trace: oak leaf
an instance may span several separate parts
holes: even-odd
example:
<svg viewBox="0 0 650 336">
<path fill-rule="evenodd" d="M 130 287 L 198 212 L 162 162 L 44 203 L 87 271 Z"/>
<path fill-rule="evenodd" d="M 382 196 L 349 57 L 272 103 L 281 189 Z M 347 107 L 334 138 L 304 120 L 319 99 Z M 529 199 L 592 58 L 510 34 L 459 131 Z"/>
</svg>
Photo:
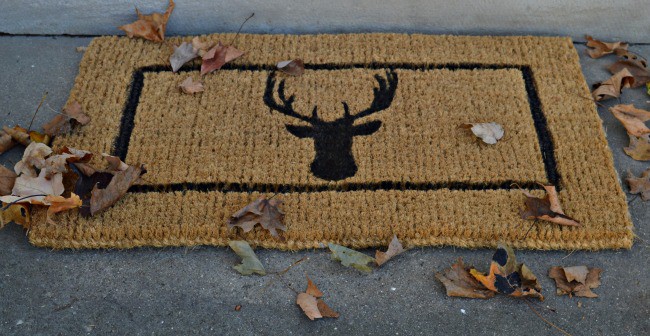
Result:
<svg viewBox="0 0 650 336">
<path fill-rule="evenodd" d="M 237 271 L 243 275 L 250 275 L 254 273 L 265 276 L 266 272 L 263 266 L 248 243 L 245 241 L 229 241 L 229 245 L 238 256 L 242 258 L 241 264 L 234 266 Z"/>
<path fill-rule="evenodd" d="M 45 197 L 43 202 L 45 205 L 49 205 L 47 212 L 48 215 L 50 215 L 76 208 L 81 207 L 82 205 L 82 201 L 78 195 L 71 193 L 71 195 L 68 199 L 62 196 L 55 196 L 49 195 Z"/>
<path fill-rule="evenodd" d="M 174 52 L 170 57 L 170 62 L 173 72 L 177 72 L 184 64 L 192 60 L 198 56 L 198 50 L 194 48 L 193 43 L 184 42 L 179 46 L 175 47 Z"/>
<path fill-rule="evenodd" d="M 384 252 L 377 250 L 376 252 L 375 259 L 378 266 L 382 265 L 392 258 L 399 254 L 403 253 L 405 251 L 402 245 L 398 239 L 396 235 L 394 235 L 390 243 L 386 252 Z"/>
<path fill-rule="evenodd" d="M 295 60 L 290 60 L 278 62 L 276 66 L 278 70 L 289 75 L 294 76 L 300 76 L 304 73 L 305 67 L 303 61 L 300 59 L 293 59 Z"/>
<path fill-rule="evenodd" d="M 611 73 L 614 74 L 626 68 L 630 73 L 633 76 L 634 80 L 630 87 L 634 88 L 639 87 L 645 85 L 650 81 L 650 70 L 646 67 L 640 67 L 638 63 L 628 60 L 620 60 L 613 64 L 608 68 Z"/>
<path fill-rule="evenodd" d="M 327 245 L 332 252 L 331 258 L 334 260 L 340 261 L 342 265 L 348 267 L 352 267 L 360 271 L 369 273 L 372 272 L 372 268 L 367 264 L 372 262 L 376 262 L 375 258 L 369 256 L 360 252 L 350 249 L 346 247 L 330 243 Z"/>
<path fill-rule="evenodd" d="M 650 111 L 635 108 L 632 104 L 624 105 L 626 104 L 619 104 L 610 108 L 610 112 L 623 124 L 628 134 L 638 137 L 646 136 L 650 133 L 650 129 L 645 124 L 646 121 L 650 120 Z"/>
<path fill-rule="evenodd" d="M 558 266 L 550 268 L 548 276 L 555 280 L 557 289 L 556 290 L 557 295 L 565 295 L 592 298 L 599 297 L 591 289 L 596 288 L 600 286 L 600 275 L 603 269 L 595 268 L 589 268 L 585 266 L 561 267 Z"/>
<path fill-rule="evenodd" d="M 202 56 L 201 75 L 204 75 L 219 69 L 225 64 L 241 56 L 245 53 L 231 46 L 225 46 L 219 42 L 218 44 L 209 50 Z"/>
<path fill-rule="evenodd" d="M 650 139 L 648 136 L 640 137 L 636 137 L 628 134 L 630 141 L 629 146 L 624 148 L 624 152 L 635 160 L 640 161 L 650 161 Z"/>
<path fill-rule="evenodd" d="M 624 68 L 605 81 L 593 85 L 593 89 L 592 95 L 595 100 L 599 101 L 612 98 L 619 98 L 623 88 L 629 88 L 635 86 L 635 81 L 634 77 L 627 68 Z"/>
<path fill-rule="evenodd" d="M 650 169 L 645 170 L 639 178 L 635 176 L 629 171 L 627 176 L 626 181 L 630 189 L 630 193 L 635 194 L 640 194 L 642 200 L 646 201 L 650 200 Z"/>
<path fill-rule="evenodd" d="M 175 5 L 174 1 L 170 0 L 165 13 L 153 13 L 149 15 L 142 15 L 136 7 L 136 12 L 138 16 L 138 20 L 132 23 L 118 27 L 118 29 L 125 31 L 128 37 L 141 37 L 148 40 L 156 42 L 164 42 L 166 25 L 174 9 Z"/>
<path fill-rule="evenodd" d="M 43 127 L 44 133 L 50 136 L 54 136 L 62 134 L 69 133 L 75 125 L 86 125 L 92 120 L 87 114 L 83 112 L 82 106 L 75 100 L 65 106 L 62 113 L 57 115 L 46 124 Z"/>
<path fill-rule="evenodd" d="M 329 307 L 321 298 L 323 294 L 311 280 L 307 275 L 308 286 L 306 292 L 297 294 L 296 304 L 299 305 L 307 317 L 311 320 L 326 317 L 337 318 L 341 315 Z"/>
<path fill-rule="evenodd" d="M 200 80 L 196 81 L 195 82 L 191 76 L 187 78 L 180 84 L 179 83 L 179 87 L 183 93 L 188 94 L 192 94 L 205 91 L 204 90 L 203 84 Z"/>
<path fill-rule="evenodd" d="M 560 204 L 557 192 L 555 186 L 543 186 L 547 193 L 544 198 L 537 198 L 526 191 L 522 191 L 526 197 L 525 204 L 526 208 L 520 211 L 520 215 L 522 219 L 539 219 L 555 223 L 560 225 L 575 226 L 579 226 L 582 224 L 574 219 L 564 214 Z"/>
<path fill-rule="evenodd" d="M 0 196 L 3 196 L 11 194 L 17 175 L 11 170 L 1 165 L 0 166 Z"/>
<path fill-rule="evenodd" d="M 228 228 L 241 227 L 245 233 L 251 231 L 257 223 L 259 224 L 265 229 L 274 237 L 279 238 L 278 230 L 286 231 L 286 227 L 282 223 L 284 219 L 284 213 L 278 208 L 282 203 L 282 201 L 276 198 L 268 199 L 261 195 L 258 199 L 250 203 L 230 217 L 227 223 Z"/>
<path fill-rule="evenodd" d="M 629 44 L 625 42 L 603 42 L 595 39 L 591 36 L 587 35 L 585 37 L 587 40 L 587 47 L 590 47 L 587 51 L 591 58 L 599 58 L 605 55 L 613 53 L 620 50 L 627 50 Z"/>
<path fill-rule="evenodd" d="M 28 205 L 24 204 L 11 204 L 3 202 L 2 201 L 0 209 L 0 228 L 4 227 L 4 226 L 10 222 L 13 222 L 19 225 L 22 225 L 25 229 L 29 229 L 31 225 L 31 218 L 29 210 Z"/>
<path fill-rule="evenodd" d="M 99 185 L 94 186 L 91 192 L 90 203 L 90 217 L 110 207 L 123 197 L 131 186 L 140 179 L 140 176 L 146 172 L 144 165 L 137 165 L 135 166 L 130 166 L 124 171 L 118 171 L 114 173 L 110 181 L 106 187 L 101 189 Z"/>
<path fill-rule="evenodd" d="M 447 296 L 487 299 L 492 298 L 497 292 L 488 289 L 470 274 L 472 267 L 466 266 L 463 262 L 462 258 L 459 257 L 457 262 L 447 269 L 442 272 L 436 273 L 436 278 L 442 282 L 446 289 Z"/>
<path fill-rule="evenodd" d="M 470 129 L 474 135 L 482 139 L 484 143 L 491 144 L 495 144 L 503 137 L 504 133 L 504 129 L 500 124 L 492 122 L 487 123 L 470 123 L 461 125 L 462 128 Z"/>
</svg>

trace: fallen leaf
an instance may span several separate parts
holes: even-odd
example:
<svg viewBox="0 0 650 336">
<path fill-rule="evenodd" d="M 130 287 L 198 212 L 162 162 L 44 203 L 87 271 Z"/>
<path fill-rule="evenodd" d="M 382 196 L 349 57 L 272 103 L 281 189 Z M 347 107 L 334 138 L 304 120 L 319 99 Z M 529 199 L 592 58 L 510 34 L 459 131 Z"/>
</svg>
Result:
<svg viewBox="0 0 650 336">
<path fill-rule="evenodd" d="M 43 127 L 45 134 L 52 136 L 69 133 L 75 125 L 86 125 L 92 120 L 89 116 L 83 112 L 81 105 L 75 100 L 65 106 L 62 113 L 57 115 L 46 124 Z"/>
<path fill-rule="evenodd" d="M 45 158 L 52 153 L 52 149 L 48 146 L 41 143 L 33 142 L 28 145 L 24 152 L 21 160 L 14 167 L 14 171 L 19 175 L 34 177 L 38 175 L 37 169 L 41 169 L 45 167 Z"/>
<path fill-rule="evenodd" d="M 158 42 L 164 42 L 166 25 L 174 9 L 175 5 L 174 1 L 170 0 L 165 13 L 153 13 L 149 15 L 142 15 L 136 7 L 136 13 L 138 16 L 138 20 L 132 23 L 118 27 L 118 29 L 125 31 L 128 37 L 141 37 L 147 40 Z"/>
<path fill-rule="evenodd" d="M 265 275 L 266 273 L 264 267 L 256 256 L 253 250 L 250 246 L 246 241 L 229 241 L 229 245 L 238 256 L 242 258 L 241 264 L 234 266 L 237 271 L 243 275 L 250 275 L 254 273 L 261 275 Z"/>
<path fill-rule="evenodd" d="M 451 266 L 451 268 L 445 270 L 441 273 L 436 273 L 436 278 L 442 282 L 446 289 L 447 296 L 474 298 L 487 299 L 494 297 L 496 292 L 488 289 L 471 275 L 470 272 L 471 267 L 464 265 L 462 258 L 459 257 L 457 262 Z"/>
<path fill-rule="evenodd" d="M 619 98 L 623 88 L 629 88 L 634 86 L 635 84 L 634 76 L 630 72 L 630 71 L 624 68 L 605 81 L 600 83 L 593 84 L 593 90 L 592 95 L 596 101 L 599 101 L 612 98 Z"/>
<path fill-rule="evenodd" d="M 384 252 L 377 250 L 376 252 L 375 259 L 378 266 L 382 265 L 389 260 L 399 254 L 405 251 L 402 245 L 398 239 L 396 235 L 394 235 L 390 243 L 386 252 Z"/>
<path fill-rule="evenodd" d="M 7 134 L 11 136 L 14 141 L 21 144 L 25 146 L 28 146 L 32 141 L 26 129 L 24 129 L 18 126 L 13 127 L 15 128 L 10 128 L 6 126 L 3 126 L 3 131 Z"/>
<path fill-rule="evenodd" d="M 633 83 L 631 87 L 634 88 L 639 87 L 645 85 L 650 81 L 650 71 L 646 68 L 641 68 L 634 62 L 626 60 L 620 60 L 613 64 L 609 67 L 609 71 L 614 74 L 623 70 L 623 69 L 627 69 L 633 77 L 634 79 Z"/>
<path fill-rule="evenodd" d="M 490 290 L 515 297 L 530 297 L 542 300 L 544 299 L 541 293 L 541 286 L 539 285 L 535 276 L 526 265 L 517 263 L 513 250 L 507 246 L 499 245 L 492 259 L 490 266 L 489 273 L 486 275 L 473 268 L 469 270 L 470 274 L 485 287 Z"/>
<path fill-rule="evenodd" d="M 648 64 L 646 59 L 635 53 L 627 50 L 617 50 L 616 55 L 624 61 L 630 62 L 634 67 L 642 69 L 646 69 L 648 68 Z"/>
<path fill-rule="evenodd" d="M 493 122 L 487 123 L 473 123 L 465 124 L 461 125 L 462 128 L 471 129 L 474 135 L 482 139 L 485 143 L 490 144 L 496 144 L 498 140 L 502 138 L 504 134 L 504 130 L 501 125 Z"/>
<path fill-rule="evenodd" d="M 215 45 L 214 43 L 209 41 L 207 42 L 200 42 L 202 41 L 198 37 L 194 37 L 192 40 L 192 44 L 193 50 L 198 56 L 203 57 L 204 54 Z"/>
<path fill-rule="evenodd" d="M 305 293 L 299 293 L 296 300 L 296 304 L 299 305 L 307 317 L 311 320 L 326 317 L 337 318 L 341 315 L 332 309 L 320 298 L 324 295 L 311 280 L 307 275 L 308 286 Z"/>
<path fill-rule="evenodd" d="M 76 51 L 82 53 L 80 52 L 84 52 L 86 51 L 88 47 L 86 46 L 79 46 L 75 48 Z"/>
<path fill-rule="evenodd" d="M 22 225 L 25 229 L 29 229 L 31 225 L 31 218 L 29 210 L 28 205 L 24 204 L 14 204 L 8 205 L 9 203 L 1 202 L 2 206 L 0 209 L 0 228 L 4 227 L 4 226 L 10 222 L 13 222 L 17 224 Z"/>
<path fill-rule="evenodd" d="M 0 166 L 0 196 L 10 195 L 14 185 L 17 175 L 11 170 L 1 165 Z"/>
<path fill-rule="evenodd" d="M 522 219 L 539 219 L 555 223 L 560 225 L 575 226 L 580 226 L 581 223 L 572 218 L 565 215 L 560 205 L 558 195 L 555 186 L 543 186 L 547 193 L 544 198 L 538 198 L 525 191 L 522 191 L 526 197 L 525 204 L 526 208 L 520 211 L 520 215 Z"/>
<path fill-rule="evenodd" d="M 16 144 L 11 135 L 7 134 L 4 130 L 0 130 L 0 154 L 1 154 L 7 151 L 15 146 Z"/>
<path fill-rule="evenodd" d="M 95 185 L 91 192 L 90 203 L 90 217 L 112 206 L 125 195 L 128 190 L 135 182 L 139 180 L 140 176 L 146 172 L 144 165 L 137 165 L 135 166 L 129 166 L 129 168 L 124 171 L 119 171 L 114 173 L 112 178 L 109 183 L 105 188 L 100 188 L 99 186 Z"/>
<path fill-rule="evenodd" d="M 258 199 L 252 202 L 231 216 L 227 222 L 228 228 L 241 227 L 245 233 L 251 231 L 257 223 L 259 224 L 265 229 L 274 237 L 278 238 L 279 234 L 276 230 L 286 231 L 286 227 L 282 223 L 284 219 L 284 214 L 278 207 L 282 202 L 280 199 L 274 198 L 267 200 L 264 196 L 260 196 Z"/>
<path fill-rule="evenodd" d="M 590 47 L 587 51 L 591 58 L 598 58 L 603 56 L 609 54 L 613 53 L 618 50 L 627 50 L 629 44 L 625 42 L 613 42 L 609 43 L 593 39 L 593 36 L 586 35 L 585 37 L 587 40 L 587 47 Z"/>
<path fill-rule="evenodd" d="M 625 153 L 631 157 L 635 160 L 642 161 L 650 161 L 650 141 L 649 137 L 636 137 L 628 134 L 630 141 L 629 146 L 624 148 Z"/>
<path fill-rule="evenodd" d="M 91 217 L 90 206 L 90 202 L 93 189 L 96 187 L 101 189 L 106 188 L 113 178 L 113 173 L 100 171 L 97 171 L 92 167 L 86 164 L 75 163 L 70 165 L 71 170 L 77 174 L 78 178 L 75 185 L 74 192 L 76 194 L 82 199 L 83 204 L 79 212 L 82 217 Z"/>
<path fill-rule="evenodd" d="M 198 56 L 198 50 L 194 48 L 192 43 L 183 42 L 180 46 L 175 47 L 174 53 L 170 56 L 170 62 L 173 72 L 177 72 L 184 64 L 192 60 Z"/>
<path fill-rule="evenodd" d="M 64 192 L 63 177 L 61 173 L 55 174 L 49 179 L 45 178 L 46 173 L 43 169 L 37 177 L 21 175 L 16 178 L 15 183 L 10 196 L 4 196 L 0 197 L 0 201 L 7 203 L 18 202 L 36 204 L 43 204 L 44 196 L 51 195 L 58 196 Z"/>
<path fill-rule="evenodd" d="M 102 153 L 103 158 L 107 161 L 109 165 L 106 170 L 113 172 L 126 171 L 129 167 L 129 165 L 123 162 L 120 158 L 116 156 L 112 156 L 105 153 Z"/>
<path fill-rule="evenodd" d="M 277 68 L 282 72 L 288 74 L 292 76 L 300 76 L 304 73 L 305 67 L 303 61 L 300 59 L 291 60 L 283 61 L 277 63 Z"/>
<path fill-rule="evenodd" d="M 357 270 L 370 273 L 373 269 L 367 264 L 371 262 L 376 262 L 374 258 L 360 252 L 335 244 L 329 243 L 328 246 L 333 253 L 331 257 L 333 260 L 337 260 L 341 262 L 343 266 L 349 267 L 353 267 Z"/>
<path fill-rule="evenodd" d="M 644 122 L 650 120 L 650 111 L 635 108 L 632 104 L 627 105 L 619 104 L 610 108 L 610 112 L 623 124 L 628 134 L 640 137 L 644 136 L 650 133 L 650 128 L 647 127 Z"/>
<path fill-rule="evenodd" d="M 67 160 L 69 163 L 74 162 L 76 163 L 81 162 L 89 162 L 92 158 L 94 156 L 91 152 L 83 150 L 76 149 L 71 147 L 63 146 L 60 151 L 60 154 L 71 154 L 72 156 Z"/>
<path fill-rule="evenodd" d="M 47 213 L 49 215 L 55 214 L 64 211 L 80 207 L 82 206 L 82 201 L 78 195 L 71 193 L 71 195 L 68 199 L 62 196 L 55 196 L 49 195 L 45 197 L 43 203 L 49 206 Z"/>
<path fill-rule="evenodd" d="M 225 64 L 243 55 L 245 53 L 231 46 L 223 46 L 220 41 L 218 44 L 205 53 L 202 57 L 203 62 L 201 66 L 201 75 L 204 75 L 219 69 Z"/>
<path fill-rule="evenodd" d="M 192 94 L 205 91 L 204 90 L 203 84 L 200 80 L 198 81 L 193 81 L 193 79 L 191 76 L 187 78 L 180 84 L 179 85 L 179 89 L 180 87 L 181 91 L 187 94 Z"/>
<path fill-rule="evenodd" d="M 557 295 L 564 295 L 593 298 L 598 297 L 599 296 L 590 290 L 600 286 L 600 275 L 603 269 L 595 268 L 589 268 L 585 266 L 561 267 L 558 266 L 550 268 L 548 276 L 555 280 L 557 289 L 556 291 Z"/>
<path fill-rule="evenodd" d="M 650 200 L 650 168 L 645 170 L 640 177 L 636 177 L 629 171 L 626 180 L 630 189 L 630 193 L 635 194 L 639 194 L 644 202 Z"/>
</svg>

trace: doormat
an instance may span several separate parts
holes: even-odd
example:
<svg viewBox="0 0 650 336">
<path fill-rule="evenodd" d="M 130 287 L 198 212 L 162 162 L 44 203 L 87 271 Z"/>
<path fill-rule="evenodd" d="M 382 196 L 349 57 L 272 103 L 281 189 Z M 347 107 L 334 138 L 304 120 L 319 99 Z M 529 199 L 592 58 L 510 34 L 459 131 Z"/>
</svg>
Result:
<svg viewBox="0 0 650 336">
<path fill-rule="evenodd" d="M 28 237 L 34 245 L 55 248 L 126 248 L 152 246 L 226 245 L 230 239 L 244 239 L 257 247 L 289 249 L 321 248 L 330 242 L 356 248 L 387 245 L 394 234 L 407 246 L 453 245 L 463 247 L 494 247 L 501 242 L 520 249 L 583 249 L 630 248 L 634 236 L 624 193 L 620 187 L 600 121 L 581 71 L 578 54 L 569 38 L 440 36 L 385 34 L 352 34 L 348 35 L 238 35 L 236 46 L 247 54 L 203 78 L 205 91 L 194 95 L 182 94 L 177 86 L 189 76 L 200 79 L 199 64 L 189 64 L 174 74 L 169 66 L 170 46 L 126 38 L 104 37 L 94 39 L 86 51 L 70 99 L 79 101 L 93 121 L 72 135 L 56 139 L 54 146 L 66 146 L 117 155 L 128 163 L 146 163 L 148 174 L 116 206 L 88 220 L 72 212 L 34 223 Z M 261 195 L 280 198 L 286 214 L 284 240 L 275 239 L 259 227 L 247 234 L 226 227 L 229 216 Z M 565 213 L 583 223 L 583 227 L 562 227 L 551 223 L 523 220 L 518 216 L 525 200 L 521 188 L 543 196 L 540 184 L 555 184 Z M 460 124 L 496 121 L 505 128 L 505 136 L 494 146 L 479 142 Z M 277 61 L 301 58 L 307 67 L 303 76 L 291 77 L 275 71 Z M 201 36 L 202 41 L 232 41 L 233 34 Z M 188 37 L 168 39 L 175 44 L 192 40 Z"/>
</svg>

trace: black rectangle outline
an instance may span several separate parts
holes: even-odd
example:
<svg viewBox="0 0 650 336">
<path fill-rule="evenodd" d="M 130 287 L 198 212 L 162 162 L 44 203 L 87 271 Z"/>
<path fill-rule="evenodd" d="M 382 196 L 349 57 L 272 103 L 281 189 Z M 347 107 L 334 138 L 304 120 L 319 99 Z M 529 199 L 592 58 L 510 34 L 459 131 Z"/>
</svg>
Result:
<svg viewBox="0 0 650 336">
<path fill-rule="evenodd" d="M 509 190 L 518 188 L 531 189 L 541 189 L 539 182 L 506 180 L 501 182 L 476 183 L 462 182 L 427 182 L 421 183 L 394 181 L 387 181 L 368 183 L 325 184 L 321 185 L 299 184 L 238 183 L 218 182 L 192 183 L 176 183 L 160 185 L 134 185 L 128 191 L 137 193 L 156 192 L 214 191 L 223 192 L 259 192 L 264 193 L 313 192 L 336 191 L 340 192 L 370 190 L 437 190 L 441 189 L 456 190 Z M 537 134 L 548 182 L 560 189 L 560 175 L 557 169 L 553 142 L 535 85 L 533 72 L 530 66 L 522 65 L 466 63 L 432 64 L 398 63 L 378 63 L 356 64 L 304 64 L 307 70 L 339 70 L 360 68 L 376 70 L 381 69 L 399 69 L 427 71 L 437 69 L 462 70 L 485 69 L 493 70 L 502 69 L 516 69 L 521 71 L 534 124 Z M 144 84 L 144 74 L 150 72 L 160 72 L 171 71 L 171 67 L 164 65 L 155 65 L 140 68 L 134 71 L 127 100 L 121 119 L 119 132 L 114 142 L 113 155 L 126 159 L 130 140 L 134 127 L 135 116 Z M 250 64 L 246 65 L 226 64 L 220 71 L 228 70 L 243 71 L 276 71 L 275 65 L 262 65 Z M 200 70 L 200 65 L 184 66 L 180 71 L 187 72 Z"/>
</svg>

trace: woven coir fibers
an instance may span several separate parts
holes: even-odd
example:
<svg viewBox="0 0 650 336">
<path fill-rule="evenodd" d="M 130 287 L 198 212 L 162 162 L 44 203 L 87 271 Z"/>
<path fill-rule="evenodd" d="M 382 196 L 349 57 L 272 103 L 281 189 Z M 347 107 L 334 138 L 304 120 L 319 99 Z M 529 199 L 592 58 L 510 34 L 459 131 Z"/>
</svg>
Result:
<svg viewBox="0 0 650 336">
<path fill-rule="evenodd" d="M 618 182 L 601 124 L 580 69 L 578 56 L 569 38 L 436 36 L 379 34 L 305 36 L 239 35 L 236 45 L 248 54 L 203 78 L 206 91 L 191 96 L 180 92 L 177 85 L 189 76 L 200 78 L 198 64 L 188 64 L 177 74 L 169 68 L 170 46 L 116 37 L 96 38 L 86 50 L 70 99 L 79 101 L 93 121 L 76 133 L 56 140 L 55 144 L 120 155 L 128 164 L 145 163 L 148 169 L 143 181 L 112 208 L 91 219 L 83 219 L 74 212 L 35 222 L 28 236 L 34 245 L 58 248 L 129 248 L 139 246 L 224 245 L 235 237 L 266 248 L 296 249 L 318 247 L 330 241 L 356 248 L 388 244 L 394 234 L 408 246 L 451 245 L 466 247 L 494 247 L 499 241 L 517 248 L 546 249 L 583 249 L 630 248 L 633 237 L 626 201 Z M 226 227 L 228 217 L 261 194 L 272 196 L 278 190 L 286 216 L 285 240 L 276 240 L 259 227 L 246 235 Z M 562 227 L 552 223 L 521 220 L 518 213 L 525 200 L 520 187 L 541 196 L 540 183 L 557 185 L 564 211 L 582 223 L 583 227 Z M 504 139 L 492 146 L 481 143 L 459 124 L 496 121 L 506 129 Z M 303 77 L 290 77 L 273 71 L 278 61 L 302 57 L 307 67 Z M 233 35 L 209 35 L 202 40 L 231 41 Z M 291 106 L 281 100 L 282 89 L 286 100 L 295 95 Z M 172 44 L 191 40 L 187 38 L 170 38 Z M 311 114 L 317 105 L 317 118 Z"/>
</svg>

